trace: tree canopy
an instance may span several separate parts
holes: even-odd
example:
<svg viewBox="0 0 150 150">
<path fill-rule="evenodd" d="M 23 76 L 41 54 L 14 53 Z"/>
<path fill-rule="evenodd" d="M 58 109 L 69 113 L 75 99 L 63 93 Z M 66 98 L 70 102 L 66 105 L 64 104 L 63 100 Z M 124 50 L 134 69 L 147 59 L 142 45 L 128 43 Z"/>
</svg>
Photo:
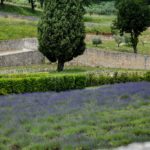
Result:
<svg viewBox="0 0 150 150">
<path fill-rule="evenodd" d="M 79 55 L 83 54 L 85 47 L 84 39 L 85 37 L 85 29 L 84 25 L 83 16 L 85 12 L 81 0 L 47 0 L 43 15 L 39 23 L 38 27 L 39 51 L 43 53 L 51 62 L 58 62 L 58 66 L 57 69 L 58 71 L 62 71 L 64 66 L 64 63 L 71 60 Z"/>
<path fill-rule="evenodd" d="M 128 33 L 129 33 L 131 37 L 131 41 L 133 49 L 134 49 L 134 53 L 137 53 L 137 49 L 138 39 L 139 35 L 144 31 L 150 26 L 150 10 L 148 6 L 145 2 L 145 0 L 117 0 L 116 8 L 118 9 L 117 18 L 114 23 L 114 27 L 118 29 L 120 29 L 119 30 L 121 34 Z"/>
</svg>

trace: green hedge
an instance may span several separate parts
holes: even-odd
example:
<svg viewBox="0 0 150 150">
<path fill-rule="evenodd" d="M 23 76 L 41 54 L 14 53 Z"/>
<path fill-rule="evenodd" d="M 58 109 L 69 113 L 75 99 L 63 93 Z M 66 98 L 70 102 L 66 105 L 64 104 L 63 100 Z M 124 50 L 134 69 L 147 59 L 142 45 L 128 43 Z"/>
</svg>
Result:
<svg viewBox="0 0 150 150">
<path fill-rule="evenodd" d="M 0 81 L 0 95 L 4 95 L 14 93 L 19 93 L 36 92 L 55 91 L 61 91 L 73 89 L 81 89 L 86 87 L 103 85 L 106 84 L 122 83 L 129 82 L 146 81 L 150 81 L 150 73 L 148 72 L 144 74 L 132 73 L 117 73 L 117 72 L 110 75 L 110 74 L 89 73 L 71 74 L 63 74 L 57 75 L 51 74 L 46 74 L 40 75 L 42 74 L 32 75 L 22 75 L 18 76 L 18 75 L 1 76 Z"/>
</svg>

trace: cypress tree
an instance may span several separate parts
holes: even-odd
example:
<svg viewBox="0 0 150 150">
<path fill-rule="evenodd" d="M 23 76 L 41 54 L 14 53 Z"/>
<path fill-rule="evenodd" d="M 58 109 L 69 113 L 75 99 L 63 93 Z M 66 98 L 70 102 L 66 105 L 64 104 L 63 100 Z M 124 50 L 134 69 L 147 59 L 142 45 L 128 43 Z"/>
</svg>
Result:
<svg viewBox="0 0 150 150">
<path fill-rule="evenodd" d="M 64 65 L 64 63 L 71 60 L 79 55 L 83 54 L 85 47 L 84 39 L 85 37 L 85 29 L 84 25 L 83 16 L 85 12 L 83 6 L 82 0 L 48 0 L 45 2 L 45 6 L 43 15 L 38 25 L 38 33 L 39 47 L 39 51 L 45 55 L 51 62 L 58 62 L 57 69 L 57 71 L 63 71 Z"/>
</svg>

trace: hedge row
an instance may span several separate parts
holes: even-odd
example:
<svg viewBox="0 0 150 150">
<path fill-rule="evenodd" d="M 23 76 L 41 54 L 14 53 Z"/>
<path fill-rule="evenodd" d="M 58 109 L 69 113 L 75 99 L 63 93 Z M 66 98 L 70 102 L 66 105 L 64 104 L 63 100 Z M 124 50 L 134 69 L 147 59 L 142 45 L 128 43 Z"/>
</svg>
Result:
<svg viewBox="0 0 150 150">
<path fill-rule="evenodd" d="M 36 92 L 55 91 L 61 91 L 73 89 L 81 89 L 86 87 L 95 86 L 106 84 L 122 83 L 129 82 L 146 81 L 150 81 L 150 73 L 148 73 L 141 75 L 134 73 L 130 74 L 126 73 L 120 73 L 122 74 L 115 73 L 112 75 L 103 75 L 92 73 L 84 73 L 80 74 L 70 74 L 42 76 L 29 77 L 11 78 L 0 78 L 0 95 L 4 95 L 14 93 L 21 93 Z"/>
</svg>

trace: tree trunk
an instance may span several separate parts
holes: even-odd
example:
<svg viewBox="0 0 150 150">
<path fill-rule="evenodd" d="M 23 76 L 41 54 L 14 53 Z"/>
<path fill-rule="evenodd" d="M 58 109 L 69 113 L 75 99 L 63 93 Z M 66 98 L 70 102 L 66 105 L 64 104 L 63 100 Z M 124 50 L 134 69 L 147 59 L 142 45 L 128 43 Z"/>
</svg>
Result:
<svg viewBox="0 0 150 150">
<path fill-rule="evenodd" d="M 64 67 L 64 62 L 63 62 L 59 60 L 58 59 L 57 71 L 59 72 L 63 71 Z"/>
<path fill-rule="evenodd" d="M 4 3 L 4 0 L 1 0 L 1 5 L 5 4 Z"/>
<path fill-rule="evenodd" d="M 138 40 L 138 36 L 136 34 L 132 33 L 131 34 L 131 41 L 134 52 L 136 54 L 138 50 L 137 49 Z"/>
<path fill-rule="evenodd" d="M 31 7 L 34 12 L 35 9 L 35 4 L 34 0 L 29 1 L 31 2 Z"/>
<path fill-rule="evenodd" d="M 42 9 L 43 7 L 44 1 L 42 0 L 40 0 L 40 3 Z"/>
<path fill-rule="evenodd" d="M 134 46 L 133 49 L 134 49 L 134 53 L 137 54 L 137 46 Z"/>
</svg>

